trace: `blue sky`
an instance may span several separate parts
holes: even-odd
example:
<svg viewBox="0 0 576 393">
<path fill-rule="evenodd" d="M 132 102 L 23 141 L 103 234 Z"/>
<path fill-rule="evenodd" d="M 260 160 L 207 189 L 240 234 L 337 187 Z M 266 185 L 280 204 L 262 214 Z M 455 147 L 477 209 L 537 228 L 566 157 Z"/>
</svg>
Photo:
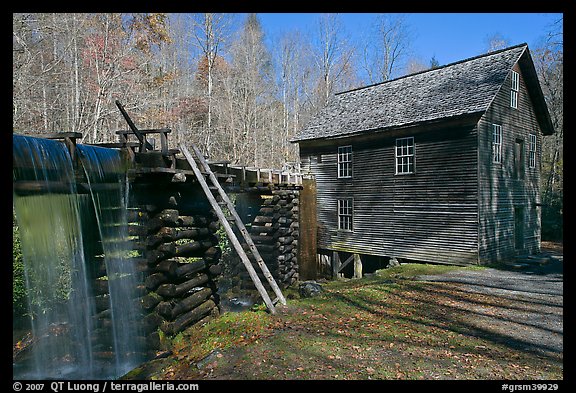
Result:
<svg viewBox="0 0 576 393">
<path fill-rule="evenodd" d="M 406 23 L 411 31 L 413 55 L 428 64 L 433 55 L 441 64 L 446 64 L 484 53 L 487 45 L 487 37 L 498 33 L 512 45 L 527 42 L 530 48 L 536 47 L 541 39 L 547 32 L 551 24 L 560 18 L 563 14 L 539 13 L 415 13 L 406 15 Z M 269 39 L 273 39 L 283 32 L 297 28 L 305 33 L 313 28 L 319 15 L 315 13 L 258 13 L 260 20 Z M 372 24 L 376 14 L 364 13 L 341 13 L 347 32 L 353 38 Z"/>
</svg>

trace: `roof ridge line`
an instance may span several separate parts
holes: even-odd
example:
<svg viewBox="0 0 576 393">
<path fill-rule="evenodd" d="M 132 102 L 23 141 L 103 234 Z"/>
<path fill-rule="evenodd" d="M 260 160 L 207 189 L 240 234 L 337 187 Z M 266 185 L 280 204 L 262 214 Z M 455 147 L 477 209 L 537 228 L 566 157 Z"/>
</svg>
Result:
<svg viewBox="0 0 576 393">
<path fill-rule="evenodd" d="M 368 85 L 355 88 L 335 93 L 335 96 L 338 95 L 372 87 L 388 83 L 409 77 L 433 71 L 445 68 L 466 62 L 489 56 L 524 46 L 529 46 L 526 42 L 519 44 L 509 47 L 489 52 L 471 57 L 451 63 L 434 68 L 429 69 L 405 75 L 389 80 Z"/>
</svg>

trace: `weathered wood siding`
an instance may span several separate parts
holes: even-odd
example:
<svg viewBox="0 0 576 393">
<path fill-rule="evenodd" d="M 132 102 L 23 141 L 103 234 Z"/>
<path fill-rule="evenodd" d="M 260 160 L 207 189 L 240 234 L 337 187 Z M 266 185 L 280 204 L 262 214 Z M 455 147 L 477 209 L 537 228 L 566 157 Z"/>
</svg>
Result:
<svg viewBox="0 0 576 393">
<path fill-rule="evenodd" d="M 479 249 L 481 262 L 489 262 L 512 257 L 519 254 L 540 252 L 540 196 L 539 189 L 542 136 L 520 68 L 516 64 L 513 69 L 520 74 L 518 109 L 510 108 L 511 75 L 509 75 L 489 109 L 480 120 L 478 125 L 479 133 L 479 206 L 480 219 L 479 226 Z M 493 123 L 502 125 L 502 164 L 492 163 L 492 127 Z M 522 208 L 524 225 L 522 229 L 524 246 L 521 250 L 514 247 L 516 237 L 514 211 L 515 206 Z M 524 175 L 519 177 L 515 175 L 515 148 L 517 141 L 523 141 L 524 159 Z M 529 168 L 529 151 L 530 133 L 536 134 L 537 139 L 536 168 Z"/>
<path fill-rule="evenodd" d="M 421 130 L 393 136 L 382 136 L 361 142 L 356 139 L 343 139 L 330 145 L 307 142 L 300 142 L 301 162 L 305 170 L 309 169 L 315 177 L 317 185 L 318 248 L 323 249 L 434 262 L 462 264 L 478 262 L 478 207 L 477 130 L 472 126 L 431 131 Z M 414 174 L 395 175 L 395 138 L 414 135 L 416 170 Z M 337 179 L 337 146 L 352 145 L 353 155 L 353 177 L 349 179 Z M 354 215 L 352 232 L 338 230 L 337 202 L 338 198 L 353 198 Z"/>
</svg>

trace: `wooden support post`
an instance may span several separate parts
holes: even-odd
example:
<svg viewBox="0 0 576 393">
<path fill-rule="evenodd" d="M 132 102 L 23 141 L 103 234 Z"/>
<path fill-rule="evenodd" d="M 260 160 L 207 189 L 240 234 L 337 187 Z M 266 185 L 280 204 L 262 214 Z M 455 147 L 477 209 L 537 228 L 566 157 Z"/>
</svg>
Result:
<svg viewBox="0 0 576 393">
<path fill-rule="evenodd" d="M 161 153 L 163 156 L 167 156 L 168 155 L 168 151 L 167 134 L 169 132 L 163 131 L 161 129 L 160 133 L 161 149 Z"/>
<path fill-rule="evenodd" d="M 361 259 L 360 254 L 353 254 L 354 264 L 354 278 L 362 278 L 362 263 Z"/>
<path fill-rule="evenodd" d="M 299 230 L 298 253 L 298 259 L 300 279 L 307 280 L 317 279 L 318 272 L 317 253 L 317 225 L 316 184 L 314 179 L 308 179 L 299 192 Z"/>
<path fill-rule="evenodd" d="M 337 279 L 341 276 L 339 274 L 341 267 L 341 262 L 338 251 L 333 251 L 332 256 L 332 257 L 333 279 Z"/>
<path fill-rule="evenodd" d="M 76 155 L 76 138 L 65 137 L 64 140 L 65 143 L 69 150 L 72 161 L 73 162 L 75 161 Z"/>
</svg>

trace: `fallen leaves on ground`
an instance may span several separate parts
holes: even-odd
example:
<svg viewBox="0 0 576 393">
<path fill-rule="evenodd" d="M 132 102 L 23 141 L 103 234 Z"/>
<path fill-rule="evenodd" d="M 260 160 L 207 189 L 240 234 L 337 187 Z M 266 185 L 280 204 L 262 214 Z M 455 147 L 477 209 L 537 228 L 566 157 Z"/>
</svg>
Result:
<svg viewBox="0 0 576 393">
<path fill-rule="evenodd" d="M 186 379 L 195 378 L 218 379 L 562 379 L 562 359 L 539 358 L 530 353 L 508 347 L 506 343 L 480 334 L 473 322 L 477 315 L 472 312 L 469 303 L 485 307 L 485 317 L 495 317 L 500 307 L 506 307 L 506 299 L 463 291 L 457 284 L 418 282 L 402 279 L 395 282 L 392 291 L 388 279 L 384 283 L 377 280 L 366 283 L 356 282 L 347 287 L 337 283 L 332 289 L 328 284 L 324 294 L 317 298 L 290 301 L 288 305 L 279 307 L 277 316 L 248 311 L 245 317 L 229 317 L 228 324 L 220 322 L 215 325 L 220 329 L 217 334 L 197 329 L 197 333 L 189 333 L 185 345 L 178 347 L 174 355 L 174 364 L 160 375 L 161 379 Z M 221 354 L 209 368 L 199 371 L 195 364 L 214 348 L 221 348 Z M 212 338 L 209 346 L 203 338 L 207 335 Z"/>
</svg>

